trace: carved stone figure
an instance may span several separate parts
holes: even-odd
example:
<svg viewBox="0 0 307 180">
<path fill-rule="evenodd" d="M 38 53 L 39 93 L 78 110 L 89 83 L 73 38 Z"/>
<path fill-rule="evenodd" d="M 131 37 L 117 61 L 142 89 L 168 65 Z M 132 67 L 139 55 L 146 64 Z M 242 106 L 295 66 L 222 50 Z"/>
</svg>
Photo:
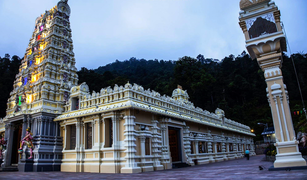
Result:
<svg viewBox="0 0 307 180">
<path fill-rule="evenodd" d="M 30 128 L 27 128 L 26 132 L 26 136 L 21 140 L 21 145 L 19 149 L 19 152 L 22 153 L 22 149 L 24 144 L 29 148 L 30 148 L 30 157 L 27 159 L 31 159 L 33 154 L 33 149 L 34 147 L 32 141 L 33 139 L 32 134 Z"/>
<path fill-rule="evenodd" d="M 1 137 L 0 135 L 0 159 L 3 159 L 2 152 L 3 150 L 4 152 L 5 148 L 6 143 L 4 139 L 4 136 Z"/>
</svg>

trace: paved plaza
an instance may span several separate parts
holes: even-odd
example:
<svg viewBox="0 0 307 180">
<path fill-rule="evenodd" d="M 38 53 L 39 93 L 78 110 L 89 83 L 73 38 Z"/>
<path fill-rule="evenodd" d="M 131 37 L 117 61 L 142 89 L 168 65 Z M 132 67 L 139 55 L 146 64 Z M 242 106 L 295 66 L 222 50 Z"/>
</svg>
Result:
<svg viewBox="0 0 307 180">
<path fill-rule="evenodd" d="M 252 156 L 249 161 L 245 159 L 239 159 L 215 163 L 191 167 L 172 169 L 173 170 L 158 171 L 134 174 L 111 174 L 89 173 L 76 173 L 54 172 L 0 172 L 0 180 L 13 179 L 27 179 L 25 180 L 38 179 L 46 180 L 53 179 L 85 179 L 89 180 L 96 179 L 118 179 L 122 180 L 127 179 L 152 179 L 156 180 L 175 179 L 280 179 L 295 179 L 297 180 L 302 179 L 307 179 L 307 170 L 278 171 L 270 171 L 266 170 L 274 163 L 271 162 L 263 161 L 264 155 Z M 262 166 L 266 169 L 262 170 L 259 170 L 259 166 Z"/>
</svg>

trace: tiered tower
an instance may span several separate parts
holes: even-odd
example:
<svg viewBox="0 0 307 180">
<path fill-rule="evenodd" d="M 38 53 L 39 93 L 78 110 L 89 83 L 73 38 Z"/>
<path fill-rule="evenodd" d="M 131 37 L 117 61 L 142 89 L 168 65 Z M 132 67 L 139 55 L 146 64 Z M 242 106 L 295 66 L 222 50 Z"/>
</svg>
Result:
<svg viewBox="0 0 307 180">
<path fill-rule="evenodd" d="M 25 170 L 22 164 L 26 164 L 27 153 L 23 154 L 21 159 L 14 158 L 17 154 L 18 145 L 21 138 L 25 136 L 26 127 L 30 127 L 34 137 L 34 158 L 33 171 L 60 170 L 62 144 L 59 130 L 59 124 L 52 121 L 56 116 L 62 114 L 66 102 L 69 98 L 69 92 L 71 87 L 77 85 L 78 79 L 76 72 L 75 61 L 73 50 L 72 37 L 69 18 L 70 16 L 70 8 L 66 0 L 60 0 L 57 5 L 37 18 L 35 22 L 35 27 L 23 60 L 18 73 L 14 82 L 14 86 L 7 103 L 7 114 L 4 120 L 6 124 L 6 138 L 8 143 L 6 156 L 4 166 L 8 166 L 18 163 L 21 171 Z"/>
<path fill-rule="evenodd" d="M 240 0 L 240 7 L 241 10 L 239 18 L 240 22 L 239 23 L 245 36 L 246 42 L 246 47 L 252 59 L 256 58 L 259 65 L 264 72 L 265 80 L 267 84 L 267 95 L 272 114 L 276 137 L 276 142 L 275 144 L 277 151 L 276 159 L 274 163 L 274 168 L 270 168 L 271 170 L 281 168 L 292 168 L 302 166 L 304 166 L 299 168 L 306 168 L 306 163 L 298 149 L 298 143 L 296 139 L 289 106 L 289 101 L 288 92 L 284 83 L 281 69 L 282 61 L 282 52 L 287 50 L 286 43 L 286 38 L 283 32 L 280 20 L 280 12 L 274 2 L 270 0 Z"/>
</svg>

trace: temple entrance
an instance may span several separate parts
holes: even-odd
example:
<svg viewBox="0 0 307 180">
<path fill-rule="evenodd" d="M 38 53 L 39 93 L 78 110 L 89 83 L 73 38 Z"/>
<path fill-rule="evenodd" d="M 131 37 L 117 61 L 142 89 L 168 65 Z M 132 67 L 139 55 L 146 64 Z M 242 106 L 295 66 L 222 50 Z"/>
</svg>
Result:
<svg viewBox="0 0 307 180">
<path fill-rule="evenodd" d="M 22 131 L 22 123 L 20 122 L 21 123 L 16 123 L 14 126 L 13 138 L 12 143 L 12 147 L 11 162 L 12 166 L 14 164 L 18 164 L 18 156 L 19 158 L 18 149 L 20 148 L 20 144 Z"/>
<path fill-rule="evenodd" d="M 182 159 L 181 154 L 181 142 L 180 129 L 171 127 L 170 126 L 168 130 L 169 138 L 169 145 L 171 154 L 172 162 L 181 162 Z"/>
</svg>

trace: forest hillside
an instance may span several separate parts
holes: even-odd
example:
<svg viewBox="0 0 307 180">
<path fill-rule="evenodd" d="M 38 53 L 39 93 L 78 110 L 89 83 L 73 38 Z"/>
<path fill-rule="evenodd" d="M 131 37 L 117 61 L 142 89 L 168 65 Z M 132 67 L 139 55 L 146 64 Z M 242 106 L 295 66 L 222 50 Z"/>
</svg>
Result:
<svg viewBox="0 0 307 180">
<path fill-rule="evenodd" d="M 86 82 L 89 86 L 91 91 L 100 91 L 100 89 L 108 86 L 123 85 L 128 82 L 142 85 L 145 89 L 149 88 L 158 92 L 162 95 L 164 94 L 171 96 L 172 91 L 180 84 L 188 93 L 191 101 L 195 106 L 212 112 L 218 107 L 224 110 L 227 118 L 231 119 L 250 126 L 258 136 L 256 140 L 262 138 L 258 135 L 264 130 L 262 126 L 257 125 L 258 122 L 265 123 L 269 123 L 269 126 L 273 126 L 271 116 L 271 112 L 266 95 L 266 86 L 262 70 L 259 67 L 256 60 L 252 60 L 245 50 L 242 54 L 237 56 L 231 55 L 220 60 L 206 58 L 200 54 L 196 57 L 191 57 L 185 56 L 176 60 L 152 60 L 138 59 L 134 57 L 124 61 L 116 61 L 110 64 L 93 69 L 82 68 L 78 71 L 79 83 Z M 305 116 L 301 113 L 294 115 L 294 111 L 302 111 L 303 108 L 291 58 L 284 54 L 282 70 L 284 77 L 284 81 L 289 92 L 290 104 L 295 130 L 306 131 L 306 121 Z M 0 96 L 0 117 L 5 117 L 6 103 L 13 85 L 21 60 L 18 56 L 11 56 L 7 54 L 0 59 L 0 87 L 2 96 Z M 292 54 L 297 70 L 303 94 L 303 97 L 307 98 L 307 75 L 306 71 L 307 65 L 307 54 Z"/>
</svg>

